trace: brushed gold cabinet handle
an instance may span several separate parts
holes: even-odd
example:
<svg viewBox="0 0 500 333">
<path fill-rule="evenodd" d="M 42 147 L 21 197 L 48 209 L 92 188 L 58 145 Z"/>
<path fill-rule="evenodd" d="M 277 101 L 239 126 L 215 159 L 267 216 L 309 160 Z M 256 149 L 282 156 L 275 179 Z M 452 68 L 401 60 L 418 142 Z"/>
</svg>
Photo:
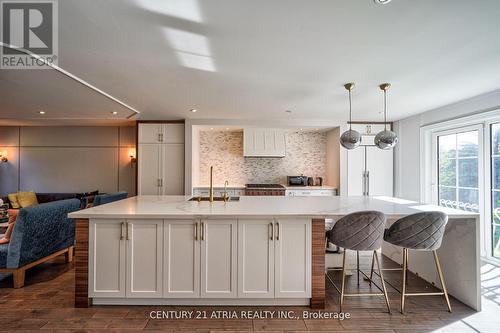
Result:
<svg viewBox="0 0 500 333">
<path fill-rule="evenodd" d="M 270 240 L 273 240 L 274 236 L 274 229 L 272 221 L 270 224 L 269 222 L 270 232 L 271 236 L 270 234 Z"/>
<path fill-rule="evenodd" d="M 277 231 L 276 234 L 276 240 L 279 240 L 280 234 L 280 226 L 279 222 L 276 222 Z"/>
<path fill-rule="evenodd" d="M 121 229 L 120 240 L 124 240 L 125 238 L 124 232 L 125 226 L 125 222 L 122 222 L 121 225 Z"/>
<path fill-rule="evenodd" d="M 204 236 L 205 230 L 204 226 L 204 222 L 201 222 L 201 240 L 203 241 L 205 237 Z"/>
<path fill-rule="evenodd" d="M 198 223 L 196 222 L 194 226 L 194 239 L 197 240 L 198 240 Z"/>
</svg>

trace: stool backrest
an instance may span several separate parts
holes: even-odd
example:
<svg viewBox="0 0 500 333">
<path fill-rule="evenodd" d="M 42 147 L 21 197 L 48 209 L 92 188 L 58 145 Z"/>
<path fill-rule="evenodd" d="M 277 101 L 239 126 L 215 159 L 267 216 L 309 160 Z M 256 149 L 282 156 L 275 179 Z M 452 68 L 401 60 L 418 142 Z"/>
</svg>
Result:
<svg viewBox="0 0 500 333">
<path fill-rule="evenodd" d="M 381 248 L 386 221 L 386 217 L 382 212 L 374 211 L 361 211 L 347 215 L 337 221 L 332 230 L 327 233 L 328 241 L 336 245 L 348 249 L 362 251 L 376 250 Z"/>
<path fill-rule="evenodd" d="M 442 240 L 448 219 L 448 217 L 445 213 L 437 211 L 431 211 L 413 214 L 402 218 L 393 223 L 389 229 L 385 231 L 384 239 L 392 244 L 409 249 L 420 250 L 426 250 L 430 251 L 438 249 L 441 245 Z"/>
</svg>

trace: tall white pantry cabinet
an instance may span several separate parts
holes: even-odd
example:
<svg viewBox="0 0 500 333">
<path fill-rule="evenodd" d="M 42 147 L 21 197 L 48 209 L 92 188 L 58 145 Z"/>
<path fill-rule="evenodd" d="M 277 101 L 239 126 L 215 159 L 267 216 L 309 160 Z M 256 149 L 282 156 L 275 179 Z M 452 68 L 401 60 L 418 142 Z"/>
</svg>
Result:
<svg viewBox="0 0 500 333">
<path fill-rule="evenodd" d="M 138 195 L 180 195 L 184 194 L 184 124 L 180 123 L 138 123 L 138 149 L 137 153 L 138 161 L 138 167 L 137 188 Z"/>
</svg>

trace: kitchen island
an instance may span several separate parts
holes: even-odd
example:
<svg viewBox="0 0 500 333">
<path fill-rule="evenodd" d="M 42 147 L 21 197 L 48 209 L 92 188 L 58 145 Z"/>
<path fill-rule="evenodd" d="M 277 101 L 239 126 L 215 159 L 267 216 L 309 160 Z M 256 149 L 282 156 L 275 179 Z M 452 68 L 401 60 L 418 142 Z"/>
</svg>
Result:
<svg viewBox="0 0 500 333">
<path fill-rule="evenodd" d="M 309 305 L 315 308 L 323 308 L 325 304 L 325 219 L 337 220 L 349 213 L 365 210 L 377 210 L 386 214 L 389 225 L 400 217 L 426 210 L 442 210 L 448 214 L 449 220 L 439 254 L 449 294 L 475 309 L 480 311 L 479 244 L 479 216 L 472 213 L 387 197 L 240 197 L 239 201 L 217 202 L 190 201 L 188 196 L 137 196 L 113 203 L 71 213 L 69 217 L 76 218 L 76 252 L 75 307 L 86 307 L 92 304 L 139 305 Z M 431 253 L 411 251 L 409 269 L 424 279 L 439 286 Z M 401 263 L 401 250 L 384 243 L 382 253 L 396 261 Z"/>
</svg>

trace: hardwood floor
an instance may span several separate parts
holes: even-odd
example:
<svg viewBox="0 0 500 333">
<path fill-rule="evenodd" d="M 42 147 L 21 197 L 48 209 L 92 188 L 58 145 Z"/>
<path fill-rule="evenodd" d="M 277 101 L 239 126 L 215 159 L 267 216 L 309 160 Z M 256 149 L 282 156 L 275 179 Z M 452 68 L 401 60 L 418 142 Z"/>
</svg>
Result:
<svg viewBox="0 0 500 333">
<path fill-rule="evenodd" d="M 149 315 L 152 310 L 217 310 L 239 311 L 248 310 L 280 310 L 291 311 L 300 316 L 303 310 L 317 312 L 307 307 L 282 307 L 278 308 L 258 307 L 180 307 L 154 306 L 150 307 L 134 306 L 97 306 L 80 309 L 74 309 L 74 282 L 75 270 L 72 263 L 66 264 L 63 256 L 26 271 L 26 286 L 21 289 L 13 289 L 11 277 L 0 282 L 0 331 L 31 332 L 39 330 L 45 332 L 135 332 L 139 331 L 158 332 L 193 331 L 203 332 L 234 331 L 251 331 L 282 332 L 289 331 L 376 332 L 408 333 L 413 332 L 480 332 L 497 331 L 500 326 L 500 310 L 496 315 L 491 315 L 489 326 L 479 329 L 473 327 L 467 320 L 478 314 L 468 307 L 452 298 L 453 313 L 448 313 L 444 299 L 438 296 L 408 298 L 406 315 L 399 314 L 399 295 L 392 287 L 388 289 L 393 315 L 387 314 L 383 297 L 348 298 L 345 303 L 345 310 L 352 318 L 343 320 L 335 319 L 259 319 L 151 319 Z M 338 310 L 338 294 L 330 284 L 326 283 L 326 312 L 334 312 Z M 432 290 L 434 288 L 415 275 L 411 275 L 409 281 L 410 291 L 415 288 Z M 364 280 L 357 288 L 355 275 L 348 277 L 349 291 L 365 292 L 371 290 Z M 396 272 L 386 272 L 386 279 L 396 285 L 400 284 L 400 274 Z M 393 262 L 384 257 L 383 262 L 384 267 L 394 266 Z M 369 263 L 362 260 L 362 268 L 369 269 Z M 337 282 L 340 275 L 335 273 L 334 277 Z"/>
</svg>

